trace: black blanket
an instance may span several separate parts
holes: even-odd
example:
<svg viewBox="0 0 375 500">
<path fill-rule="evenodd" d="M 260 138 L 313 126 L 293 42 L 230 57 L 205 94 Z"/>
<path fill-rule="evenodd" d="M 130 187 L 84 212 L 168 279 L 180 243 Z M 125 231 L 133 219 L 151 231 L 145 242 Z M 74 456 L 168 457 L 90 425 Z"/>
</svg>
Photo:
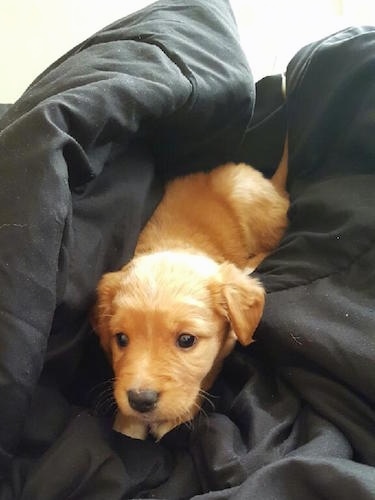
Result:
<svg viewBox="0 0 375 500">
<path fill-rule="evenodd" d="M 375 140 L 375 28 L 351 28 L 301 49 L 287 67 L 287 102 L 282 99 L 280 77 L 267 78 L 255 85 L 241 49 L 231 10 L 226 0 L 163 0 L 101 31 L 50 66 L 0 119 L 0 499 L 45 500 L 65 499 L 90 500 L 141 498 L 178 499 L 373 499 L 375 495 L 375 247 Z M 139 232 L 161 198 L 166 179 L 228 161 L 247 161 L 270 176 L 278 161 L 287 129 L 290 153 L 288 187 L 291 196 L 290 227 L 278 250 L 257 270 L 268 291 L 265 313 L 252 346 L 233 351 L 212 391 L 215 411 L 209 405 L 190 427 L 180 426 L 159 442 L 133 440 L 111 431 L 110 370 L 89 326 L 87 312 L 94 299 L 95 285 L 103 272 L 117 268 L 131 258 Z"/>
</svg>

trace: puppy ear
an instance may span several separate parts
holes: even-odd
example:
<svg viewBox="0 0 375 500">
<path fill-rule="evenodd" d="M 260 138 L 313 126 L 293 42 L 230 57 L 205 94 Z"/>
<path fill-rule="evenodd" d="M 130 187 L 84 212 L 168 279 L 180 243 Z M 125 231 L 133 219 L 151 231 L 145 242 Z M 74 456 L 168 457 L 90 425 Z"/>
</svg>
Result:
<svg viewBox="0 0 375 500">
<path fill-rule="evenodd" d="M 97 288 L 97 300 L 90 313 L 90 322 L 94 331 L 99 335 L 101 344 L 105 351 L 110 352 L 110 347 L 109 336 L 110 338 L 109 323 L 110 319 L 113 313 L 113 299 L 119 288 L 121 277 L 121 272 L 112 272 L 104 275 L 99 282 Z"/>
<path fill-rule="evenodd" d="M 265 292 L 263 287 L 258 280 L 250 277 L 234 265 L 229 263 L 225 263 L 220 266 L 219 276 L 220 275 L 219 295 L 217 298 L 220 312 L 225 316 L 231 325 L 232 329 L 238 340 L 243 345 L 247 345 L 251 343 L 253 335 L 258 325 L 263 313 L 265 298 Z"/>
</svg>

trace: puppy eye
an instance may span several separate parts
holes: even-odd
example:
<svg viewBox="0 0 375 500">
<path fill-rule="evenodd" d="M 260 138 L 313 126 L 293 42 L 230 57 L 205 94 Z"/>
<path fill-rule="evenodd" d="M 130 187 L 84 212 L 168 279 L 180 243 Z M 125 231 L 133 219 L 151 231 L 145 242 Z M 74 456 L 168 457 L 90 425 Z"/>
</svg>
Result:
<svg viewBox="0 0 375 500">
<path fill-rule="evenodd" d="M 129 342 L 129 338 L 128 337 L 125 333 L 121 332 L 120 332 L 115 335 L 115 337 L 117 345 L 121 348 L 123 348 L 127 346 Z"/>
<path fill-rule="evenodd" d="M 191 347 L 196 343 L 197 339 L 194 335 L 186 333 L 183 333 L 178 336 L 177 341 L 177 345 L 181 348 L 186 349 Z"/>
</svg>

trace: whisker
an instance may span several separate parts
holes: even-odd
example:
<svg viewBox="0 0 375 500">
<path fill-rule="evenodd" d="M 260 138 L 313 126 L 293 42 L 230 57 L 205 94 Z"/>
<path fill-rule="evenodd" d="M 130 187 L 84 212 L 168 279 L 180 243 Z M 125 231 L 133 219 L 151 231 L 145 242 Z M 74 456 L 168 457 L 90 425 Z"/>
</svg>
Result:
<svg viewBox="0 0 375 500">
<path fill-rule="evenodd" d="M 177 425 L 184 425 L 189 431 L 193 430 L 194 424 L 192 419 L 191 418 L 191 412 L 189 408 L 186 408 L 182 414 L 178 417 L 179 424 Z M 187 420 L 185 419 L 188 418 Z"/>
<path fill-rule="evenodd" d="M 213 396 L 208 393 L 207 393 L 204 391 L 200 390 L 199 393 L 200 397 L 205 401 L 207 401 L 210 405 L 213 411 L 215 411 L 216 408 L 214 403 L 211 401 L 210 397 L 212 397 Z"/>
<path fill-rule="evenodd" d="M 117 404 L 113 397 L 108 397 L 104 399 L 97 401 L 93 409 L 94 414 L 97 416 L 103 416 L 109 414 L 113 414 L 115 409 L 117 409 Z"/>
<path fill-rule="evenodd" d="M 92 402 L 91 404 L 93 413 L 96 416 L 112 415 L 113 417 L 114 412 L 117 408 L 117 404 L 113 394 L 113 385 L 116 380 L 115 376 L 114 378 L 109 379 L 102 382 L 93 387 L 89 392 L 89 396 L 91 396 Z"/>
<path fill-rule="evenodd" d="M 208 397 L 215 399 L 219 399 L 219 396 L 215 395 L 212 394 L 208 392 L 203 389 L 199 389 L 199 392 L 207 396 Z"/>
<path fill-rule="evenodd" d="M 208 418 L 208 414 L 207 413 L 201 406 L 196 403 L 194 403 L 194 406 L 199 409 L 198 414 L 198 415 L 202 415 L 207 418 Z"/>
<path fill-rule="evenodd" d="M 190 419 L 189 421 L 184 421 L 179 424 L 180 426 L 181 424 L 184 425 L 189 431 L 193 430 L 193 423 Z"/>
<path fill-rule="evenodd" d="M 108 385 L 112 390 L 113 384 L 116 380 L 115 376 L 114 378 L 108 379 L 99 383 L 94 386 L 89 390 L 88 395 L 89 396 L 95 391 L 99 390 L 103 385 L 104 389 Z"/>
</svg>

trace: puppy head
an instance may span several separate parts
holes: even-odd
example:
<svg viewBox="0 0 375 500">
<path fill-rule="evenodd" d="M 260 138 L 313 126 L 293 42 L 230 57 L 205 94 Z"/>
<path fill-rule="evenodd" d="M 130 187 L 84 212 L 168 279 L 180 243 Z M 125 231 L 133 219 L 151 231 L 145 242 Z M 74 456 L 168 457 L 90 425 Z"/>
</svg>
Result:
<svg viewBox="0 0 375 500">
<path fill-rule="evenodd" d="M 161 252 L 137 257 L 120 271 L 104 275 L 98 286 L 98 298 L 93 315 L 93 325 L 100 338 L 101 344 L 110 357 L 115 374 L 114 395 L 122 416 L 139 419 L 152 429 L 162 425 L 164 433 L 182 422 L 190 420 L 199 410 L 200 391 L 209 389 L 225 357 L 233 348 L 236 338 L 244 345 L 249 344 L 263 312 L 264 300 L 264 289 L 255 279 L 247 277 L 235 266 L 228 263 L 220 265 L 208 257 L 180 252 Z"/>
</svg>

